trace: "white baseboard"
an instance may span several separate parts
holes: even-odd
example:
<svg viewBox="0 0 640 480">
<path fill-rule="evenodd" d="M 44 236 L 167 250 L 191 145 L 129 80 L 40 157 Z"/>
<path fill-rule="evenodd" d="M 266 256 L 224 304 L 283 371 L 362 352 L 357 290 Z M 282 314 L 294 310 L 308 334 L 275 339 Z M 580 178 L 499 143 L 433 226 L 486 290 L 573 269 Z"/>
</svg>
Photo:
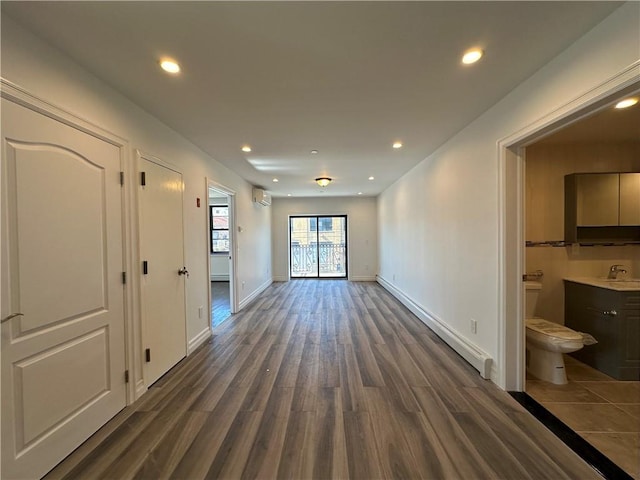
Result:
<svg viewBox="0 0 640 480">
<path fill-rule="evenodd" d="M 265 290 L 273 283 L 273 279 L 269 279 L 255 290 L 249 296 L 239 302 L 239 311 L 243 309 L 248 305 L 258 296 Z"/>
<path fill-rule="evenodd" d="M 210 281 L 214 282 L 215 281 L 229 281 L 229 275 L 213 275 L 213 273 L 210 277 Z"/>
<path fill-rule="evenodd" d="M 189 355 L 196 349 L 206 341 L 212 334 L 210 325 L 208 326 L 193 338 L 188 343 L 187 355 Z"/>
<path fill-rule="evenodd" d="M 376 280 L 376 275 L 370 275 L 366 276 L 350 276 L 349 280 L 351 281 L 364 282 L 375 282 Z"/>
<path fill-rule="evenodd" d="M 377 280 L 380 285 L 388 291 L 404 305 L 470 364 L 477 369 L 483 379 L 489 379 L 496 375 L 495 368 L 492 368 L 492 359 L 487 353 L 483 351 L 453 330 L 445 323 L 416 302 L 378 274 Z"/>
</svg>

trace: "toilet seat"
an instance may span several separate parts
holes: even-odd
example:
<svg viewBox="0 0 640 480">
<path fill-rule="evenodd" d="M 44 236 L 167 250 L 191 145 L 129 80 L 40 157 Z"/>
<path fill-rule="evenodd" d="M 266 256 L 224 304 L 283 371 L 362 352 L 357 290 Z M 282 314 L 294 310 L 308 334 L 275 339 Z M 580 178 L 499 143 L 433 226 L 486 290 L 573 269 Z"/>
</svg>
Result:
<svg viewBox="0 0 640 480">
<path fill-rule="evenodd" d="M 537 333 L 548 336 L 570 341 L 578 340 L 582 341 L 583 338 L 581 334 L 567 327 L 544 319 L 536 318 L 531 319 L 526 319 L 525 323 L 527 328 Z"/>
<path fill-rule="evenodd" d="M 584 346 L 582 334 L 562 325 L 541 318 L 525 319 L 526 333 L 527 341 L 541 349 L 550 351 L 566 353 L 578 350 Z"/>
</svg>

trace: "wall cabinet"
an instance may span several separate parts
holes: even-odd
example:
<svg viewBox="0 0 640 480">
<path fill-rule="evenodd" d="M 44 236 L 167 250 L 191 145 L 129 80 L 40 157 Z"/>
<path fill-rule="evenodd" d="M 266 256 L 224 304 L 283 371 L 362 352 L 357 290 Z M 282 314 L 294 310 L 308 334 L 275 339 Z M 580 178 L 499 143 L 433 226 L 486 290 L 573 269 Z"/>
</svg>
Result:
<svg viewBox="0 0 640 480">
<path fill-rule="evenodd" d="M 640 173 L 615 173 L 587 173 L 573 174 L 565 176 L 565 242 L 574 243 L 640 242 Z"/>
<path fill-rule="evenodd" d="M 565 280 L 565 325 L 574 330 L 590 334 L 597 340 L 597 344 L 585 346 L 580 350 L 569 354 L 577 359 L 618 380 L 640 380 L 640 291 L 619 291 L 577 283 Z"/>
</svg>

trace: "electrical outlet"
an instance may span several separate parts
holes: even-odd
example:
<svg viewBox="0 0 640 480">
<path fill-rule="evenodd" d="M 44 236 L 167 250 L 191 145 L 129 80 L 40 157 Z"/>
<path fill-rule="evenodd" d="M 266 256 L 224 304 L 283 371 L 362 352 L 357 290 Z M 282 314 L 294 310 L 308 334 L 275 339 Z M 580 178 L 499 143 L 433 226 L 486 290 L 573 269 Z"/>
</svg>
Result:
<svg viewBox="0 0 640 480">
<path fill-rule="evenodd" d="M 201 319 L 203 318 L 203 306 L 199 306 L 198 309 L 198 318 Z"/>
<path fill-rule="evenodd" d="M 244 290 L 245 286 L 245 281 L 242 281 L 241 284 L 242 290 Z"/>
<path fill-rule="evenodd" d="M 477 333 L 477 320 L 476 320 L 472 318 L 470 321 L 470 325 L 471 331 L 474 335 L 475 334 Z"/>
<path fill-rule="evenodd" d="M 394 283 L 396 280 L 396 276 L 397 275 L 393 274 L 393 278 L 392 276 Z"/>
</svg>

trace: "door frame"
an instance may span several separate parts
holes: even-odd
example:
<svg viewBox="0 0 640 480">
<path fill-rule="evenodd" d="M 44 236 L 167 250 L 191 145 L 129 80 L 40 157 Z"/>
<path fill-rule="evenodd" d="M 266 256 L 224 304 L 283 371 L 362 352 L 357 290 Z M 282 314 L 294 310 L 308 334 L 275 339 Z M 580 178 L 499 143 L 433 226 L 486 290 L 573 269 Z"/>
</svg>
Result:
<svg viewBox="0 0 640 480">
<path fill-rule="evenodd" d="M 347 214 L 298 214 L 294 215 L 289 215 L 288 220 L 288 261 L 289 259 L 288 276 L 289 279 L 303 279 L 307 278 L 312 279 L 333 279 L 340 280 L 349 278 L 348 273 L 349 257 L 348 238 L 348 218 Z M 291 222 L 292 218 L 316 218 L 317 221 L 321 218 L 337 218 L 335 217 L 344 218 L 345 247 L 345 275 L 340 277 L 324 277 L 320 276 L 320 261 L 319 257 L 320 253 L 319 244 L 319 221 L 316 222 L 316 238 L 318 247 L 317 250 L 317 260 L 318 271 L 316 277 L 293 277 L 291 269 L 292 265 Z"/>
<path fill-rule="evenodd" d="M 608 106 L 615 98 L 640 92 L 640 59 L 610 78 L 525 127 L 498 141 L 498 209 L 499 213 L 498 232 L 498 370 L 492 373 L 495 384 L 508 391 L 525 391 L 525 350 L 524 301 L 522 287 L 522 276 L 525 270 L 525 244 L 524 240 L 525 216 L 524 204 L 525 192 L 524 168 L 526 147 L 546 136 L 572 124 L 597 111 Z"/>
<path fill-rule="evenodd" d="M 211 228 L 209 210 L 209 190 L 213 189 L 227 196 L 228 200 L 229 216 L 229 257 L 230 255 L 229 265 L 230 314 L 236 314 L 239 310 L 237 291 L 237 263 L 238 245 L 236 231 L 236 192 L 232 189 L 209 178 L 205 178 L 206 186 L 206 198 L 205 221 L 207 238 L 206 243 L 207 272 L 208 312 L 208 324 L 210 331 L 212 327 L 211 317 L 212 305 L 211 287 L 210 234 Z"/>
</svg>

